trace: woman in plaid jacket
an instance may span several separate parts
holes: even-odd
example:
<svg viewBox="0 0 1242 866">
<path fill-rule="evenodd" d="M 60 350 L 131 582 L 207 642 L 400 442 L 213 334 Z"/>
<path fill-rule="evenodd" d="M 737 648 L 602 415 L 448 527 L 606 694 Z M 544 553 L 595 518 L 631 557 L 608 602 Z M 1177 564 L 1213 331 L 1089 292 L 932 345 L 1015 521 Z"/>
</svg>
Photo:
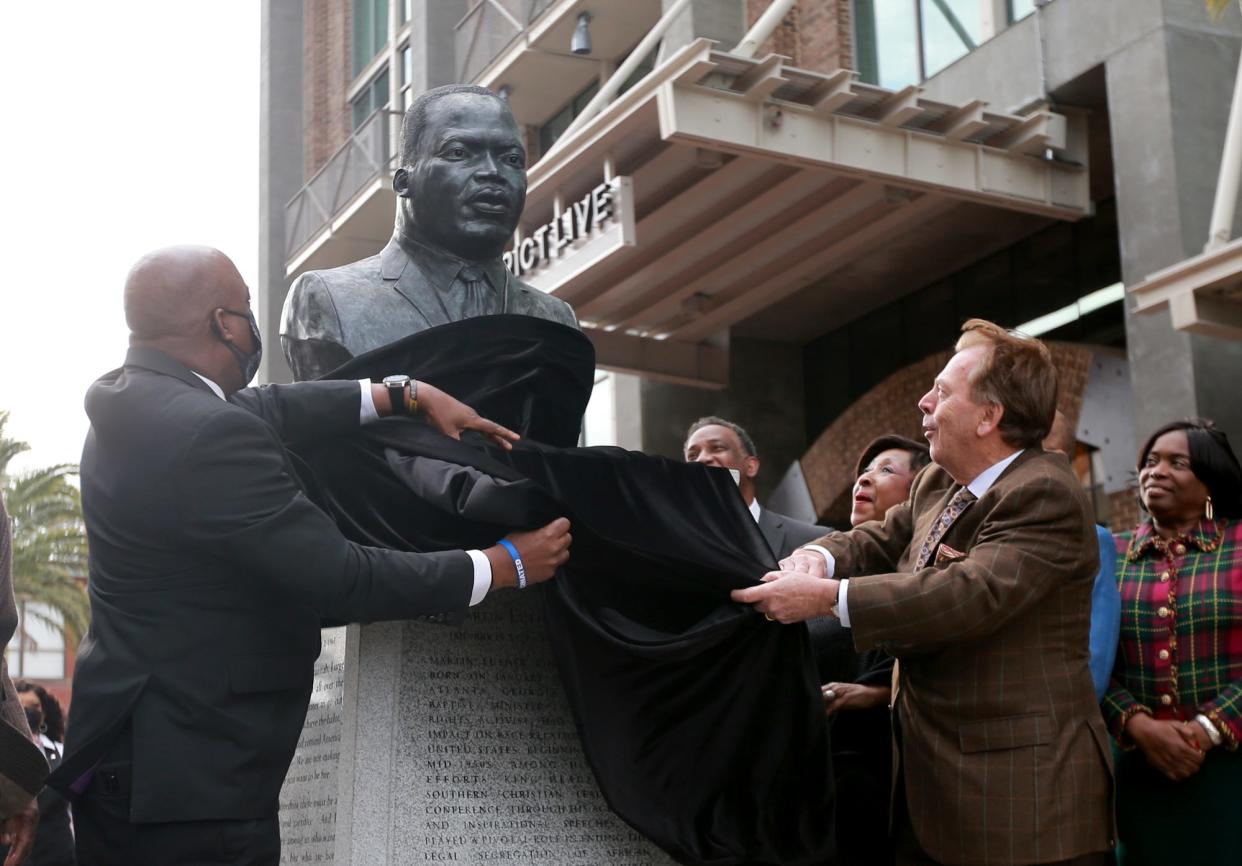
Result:
<svg viewBox="0 0 1242 866">
<path fill-rule="evenodd" d="M 1124 846 L 1123 866 L 1150 864 L 1219 864 L 1242 858 L 1242 821 L 1238 821 L 1237 795 L 1242 789 L 1242 755 L 1237 751 L 1242 735 L 1242 519 L 1242 470 L 1225 436 L 1208 421 L 1195 419 L 1167 424 L 1151 435 L 1141 450 L 1138 465 L 1141 501 L 1149 516 L 1132 532 L 1118 537 L 1118 579 L 1122 605 L 1120 645 L 1113 678 L 1102 705 L 1113 734 L 1124 751 L 1117 765 L 1117 804 L 1119 835 Z"/>
</svg>

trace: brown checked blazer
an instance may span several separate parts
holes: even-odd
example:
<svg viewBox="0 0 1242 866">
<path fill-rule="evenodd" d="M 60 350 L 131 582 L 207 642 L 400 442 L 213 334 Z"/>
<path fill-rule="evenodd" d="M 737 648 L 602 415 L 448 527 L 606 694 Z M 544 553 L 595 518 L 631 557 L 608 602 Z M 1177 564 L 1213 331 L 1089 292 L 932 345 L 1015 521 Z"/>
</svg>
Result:
<svg viewBox="0 0 1242 866">
<path fill-rule="evenodd" d="M 944 535 L 927 568 L 911 571 L 926 533 L 960 486 L 934 463 L 915 478 L 909 502 L 890 510 L 884 522 L 869 522 L 847 533 L 833 533 L 816 542 L 834 553 L 837 577 L 850 577 L 847 602 L 855 644 L 861 650 L 880 648 L 900 658 L 901 678 L 897 697 L 901 739 L 900 764 L 912 828 L 923 850 L 943 864 L 1005 866 L 1066 860 L 1113 846 L 1111 752 L 1087 665 L 1091 594 L 1098 566 L 1098 548 L 1087 498 L 1062 455 L 1027 449 L 1011 463 L 987 492 L 961 514 Z"/>
</svg>

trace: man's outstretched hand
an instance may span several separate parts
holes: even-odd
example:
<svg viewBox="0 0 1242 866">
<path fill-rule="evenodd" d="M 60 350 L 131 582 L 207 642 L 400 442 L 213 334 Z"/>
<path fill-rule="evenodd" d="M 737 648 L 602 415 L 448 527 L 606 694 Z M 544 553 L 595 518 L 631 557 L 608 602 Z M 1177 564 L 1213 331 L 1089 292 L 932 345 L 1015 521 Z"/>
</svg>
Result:
<svg viewBox="0 0 1242 866">
<path fill-rule="evenodd" d="M 33 798 L 28 807 L 0 822 L 0 842 L 9 846 L 9 852 L 2 866 L 17 866 L 25 861 L 33 848 L 34 838 L 38 821 L 38 812 L 37 803 Z"/>
<path fill-rule="evenodd" d="M 788 557 L 779 562 L 780 572 L 808 574 L 813 577 L 822 578 L 828 577 L 827 570 L 827 561 L 819 551 L 801 548 L 796 550 Z"/>
<path fill-rule="evenodd" d="M 435 387 L 420 381 L 417 386 L 418 411 L 425 416 L 433 428 L 454 439 L 459 439 L 462 431 L 471 430 L 482 433 L 507 450 L 511 450 L 513 441 L 520 439 L 518 434 L 494 422 L 480 417 L 475 410 Z"/>
<path fill-rule="evenodd" d="M 732 600 L 751 605 L 768 619 L 786 624 L 803 621 L 818 616 L 828 615 L 837 602 L 840 581 L 791 572 L 770 572 L 763 576 L 761 585 L 731 591 Z"/>
<path fill-rule="evenodd" d="M 572 540 L 569 521 L 564 518 L 558 518 L 542 528 L 530 531 L 513 533 L 505 538 L 516 547 L 523 562 L 527 586 L 546 581 L 553 577 L 557 568 L 569 560 L 569 550 Z M 484 551 L 492 566 L 492 588 L 517 586 L 515 563 L 507 550 L 498 544 Z"/>
</svg>

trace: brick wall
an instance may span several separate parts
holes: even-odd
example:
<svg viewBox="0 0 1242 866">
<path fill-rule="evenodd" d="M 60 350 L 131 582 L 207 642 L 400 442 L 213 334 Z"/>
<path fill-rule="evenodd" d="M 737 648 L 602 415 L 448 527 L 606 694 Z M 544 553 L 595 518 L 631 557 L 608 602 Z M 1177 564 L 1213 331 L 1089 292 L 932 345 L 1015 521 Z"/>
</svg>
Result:
<svg viewBox="0 0 1242 866">
<path fill-rule="evenodd" d="M 758 58 L 773 52 L 788 57 L 793 66 L 824 72 L 842 68 L 853 68 L 851 4 L 849 0 L 799 0 L 757 53 Z M 748 26 L 752 25 L 769 5 L 771 0 L 747 0 Z"/>
<path fill-rule="evenodd" d="M 950 352 L 936 353 L 889 376 L 847 409 L 821 434 L 802 457 L 800 463 L 816 510 L 826 524 L 837 526 L 848 525 L 854 466 L 858 456 L 873 438 L 888 433 L 898 433 L 922 442 L 921 417 L 916 405 L 949 358 Z M 1089 349 L 1071 344 L 1051 343 L 1050 347 L 1060 375 L 1060 408 L 1071 425 L 1076 425 L 1081 409 L 1092 354 Z M 1117 497 L 1122 519 L 1129 519 L 1123 508 L 1124 497 Z"/>
<path fill-rule="evenodd" d="M 800 33 L 802 48 L 801 66 L 808 69 L 825 72 L 841 68 L 853 68 L 851 0 L 800 0 L 799 5 L 802 11 L 800 23 Z"/>
<path fill-rule="evenodd" d="M 350 67 L 352 33 L 350 0 L 305 0 L 304 15 L 303 123 L 305 176 L 309 179 L 346 142 L 352 130 L 352 120 L 346 94 L 351 80 Z"/>
<path fill-rule="evenodd" d="M 1113 532 L 1121 532 L 1133 529 L 1144 515 L 1141 511 L 1137 487 L 1111 494 L 1107 496 L 1107 505 L 1109 512 L 1106 523 Z"/>
</svg>

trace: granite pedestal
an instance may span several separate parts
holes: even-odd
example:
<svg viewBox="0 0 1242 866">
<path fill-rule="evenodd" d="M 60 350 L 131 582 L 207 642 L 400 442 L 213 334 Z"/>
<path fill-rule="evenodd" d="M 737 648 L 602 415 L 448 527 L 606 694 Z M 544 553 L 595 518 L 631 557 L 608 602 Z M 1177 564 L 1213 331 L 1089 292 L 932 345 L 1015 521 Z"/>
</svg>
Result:
<svg viewBox="0 0 1242 866">
<path fill-rule="evenodd" d="M 459 628 L 413 623 L 391 623 L 326 631 L 307 725 L 282 795 L 283 863 L 391 864 L 436 863 L 533 863 L 566 866 L 668 866 L 674 861 L 631 829 L 607 807 L 587 766 L 552 658 L 535 594 L 510 591 L 486 599 Z"/>
</svg>

